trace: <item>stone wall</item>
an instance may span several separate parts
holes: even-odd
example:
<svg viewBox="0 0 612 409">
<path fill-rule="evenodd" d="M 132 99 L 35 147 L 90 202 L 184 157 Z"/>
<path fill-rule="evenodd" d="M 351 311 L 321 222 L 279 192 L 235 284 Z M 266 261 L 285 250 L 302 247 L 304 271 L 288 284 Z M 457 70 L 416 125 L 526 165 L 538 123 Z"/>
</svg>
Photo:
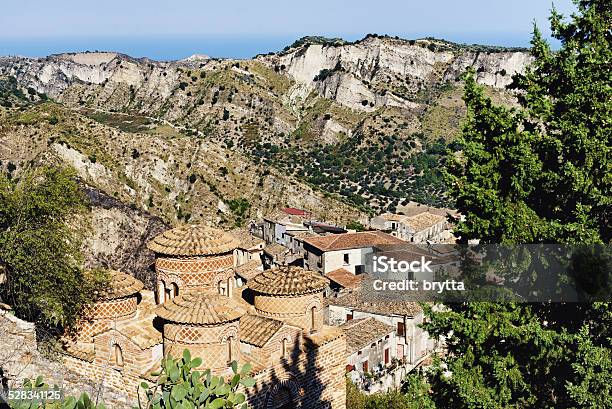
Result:
<svg viewBox="0 0 612 409">
<path fill-rule="evenodd" d="M 101 389 L 97 383 L 89 375 L 93 370 L 93 366 L 85 361 L 69 358 L 74 361 L 73 365 L 67 366 L 65 360 L 52 360 L 42 356 L 38 349 L 34 324 L 16 318 L 6 311 L 0 309 L 0 385 L 11 387 L 19 387 L 25 378 L 32 379 L 40 375 L 47 384 L 60 386 L 66 395 L 78 396 L 84 392 L 88 393 L 94 400 L 97 395 L 105 403 L 108 408 L 118 409 L 131 408 L 131 401 L 122 388 L 117 388 L 105 382 L 105 387 Z"/>
</svg>

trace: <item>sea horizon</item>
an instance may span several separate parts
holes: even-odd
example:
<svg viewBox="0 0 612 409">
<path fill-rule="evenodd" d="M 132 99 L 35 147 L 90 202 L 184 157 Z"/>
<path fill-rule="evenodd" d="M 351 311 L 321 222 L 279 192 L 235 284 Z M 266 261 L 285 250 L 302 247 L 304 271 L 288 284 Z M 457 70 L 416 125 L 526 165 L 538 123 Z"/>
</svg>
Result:
<svg viewBox="0 0 612 409">
<path fill-rule="evenodd" d="M 320 35 L 326 37 L 338 37 L 348 41 L 355 41 L 365 38 L 366 34 L 295 34 L 264 36 L 179 35 L 151 36 L 57 37 L 35 38 L 0 38 L 0 56 L 44 57 L 50 55 L 70 52 L 103 51 L 122 53 L 135 58 L 148 58 L 160 61 L 180 60 L 195 54 L 203 54 L 214 58 L 247 59 L 257 55 L 280 51 L 298 39 L 307 35 Z M 407 33 L 403 34 L 389 33 L 377 33 L 405 39 L 414 39 L 433 37 L 463 44 L 474 44 L 509 47 L 530 47 L 531 33 Z M 557 44 L 551 40 L 552 45 L 556 48 Z"/>
</svg>

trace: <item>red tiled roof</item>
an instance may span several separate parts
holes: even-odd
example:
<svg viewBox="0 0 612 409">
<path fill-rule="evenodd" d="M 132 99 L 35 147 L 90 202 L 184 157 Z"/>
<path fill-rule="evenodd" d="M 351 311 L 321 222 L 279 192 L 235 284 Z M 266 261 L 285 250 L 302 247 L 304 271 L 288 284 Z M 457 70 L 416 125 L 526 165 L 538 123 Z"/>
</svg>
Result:
<svg viewBox="0 0 612 409">
<path fill-rule="evenodd" d="M 356 275 L 343 268 L 339 268 L 326 274 L 327 278 L 345 288 L 349 288 L 353 289 L 358 287 L 361 283 L 365 275 Z"/>
<path fill-rule="evenodd" d="M 303 241 L 323 251 L 330 251 L 369 247 L 386 244 L 406 244 L 406 242 L 400 239 L 383 232 L 377 231 L 364 231 L 366 232 L 348 233 L 308 238 Z"/>
<path fill-rule="evenodd" d="M 310 213 L 305 210 L 290 207 L 282 210 L 285 213 L 290 215 L 305 216 Z"/>
</svg>

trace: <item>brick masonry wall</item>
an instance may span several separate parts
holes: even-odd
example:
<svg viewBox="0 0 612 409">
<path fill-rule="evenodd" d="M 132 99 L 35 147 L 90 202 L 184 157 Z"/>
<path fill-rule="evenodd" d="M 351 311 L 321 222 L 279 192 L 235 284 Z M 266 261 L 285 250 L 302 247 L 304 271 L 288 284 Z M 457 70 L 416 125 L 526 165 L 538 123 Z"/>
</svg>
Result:
<svg viewBox="0 0 612 409">
<path fill-rule="evenodd" d="M 294 408 L 307 409 L 346 409 L 345 357 L 346 342 L 344 337 L 340 337 L 319 347 L 313 346 L 307 339 L 304 346 L 305 350 L 299 354 L 295 353 L 286 359 L 276 361 L 273 365 L 255 375 L 257 383 L 255 387 L 246 392 L 250 407 L 254 409 L 271 409 L 283 389 L 289 392 Z"/>
<path fill-rule="evenodd" d="M 308 331 L 312 330 L 312 315 L 311 308 L 315 306 L 315 330 L 319 330 L 324 325 L 323 296 L 323 292 L 315 294 L 309 294 L 298 296 L 285 297 L 271 296 L 259 294 L 255 296 L 254 304 L 257 311 L 261 315 L 276 319 L 281 320 L 289 324 L 295 325 Z"/>
<path fill-rule="evenodd" d="M 113 300 L 104 301 L 95 303 L 87 313 L 87 318 L 83 319 L 78 325 L 77 338 L 78 342 L 93 342 L 93 336 L 112 328 L 112 322 L 115 321 L 133 318 L 137 312 L 137 298 L 134 294 L 134 296 Z"/>
<path fill-rule="evenodd" d="M 179 290 L 179 296 L 182 291 L 199 289 L 209 291 L 217 292 L 218 282 L 227 282 L 227 280 L 233 278 L 234 257 L 233 253 L 220 255 L 184 258 L 160 257 L 156 259 L 155 266 L 157 277 L 157 289 L 164 288 L 171 288 L 172 284 L 176 284 Z"/>
<path fill-rule="evenodd" d="M 209 368 L 217 373 L 227 368 L 229 349 L 228 342 L 231 342 L 232 360 L 240 360 L 239 320 L 215 326 L 202 326 L 168 323 L 164 323 L 164 356 L 170 354 L 174 357 L 181 357 L 185 348 L 190 350 L 192 356 L 197 356 L 202 358 L 202 362 L 201 369 Z"/>
<path fill-rule="evenodd" d="M 1 382 L 6 382 L 9 387 L 19 387 L 24 378 L 33 379 L 40 375 L 48 385 L 56 385 L 63 389 L 65 395 L 79 396 L 84 391 L 94 398 L 99 390 L 101 398 L 109 409 L 131 409 L 134 403 L 125 392 L 125 384 L 121 383 L 119 388 L 108 386 L 100 390 L 95 380 L 88 376 L 97 370 L 92 364 L 74 358 L 62 357 L 58 360 L 51 360 L 41 355 L 37 347 L 36 338 L 33 325 L 9 315 L 0 309 L 0 368 L 4 378 Z"/>
</svg>

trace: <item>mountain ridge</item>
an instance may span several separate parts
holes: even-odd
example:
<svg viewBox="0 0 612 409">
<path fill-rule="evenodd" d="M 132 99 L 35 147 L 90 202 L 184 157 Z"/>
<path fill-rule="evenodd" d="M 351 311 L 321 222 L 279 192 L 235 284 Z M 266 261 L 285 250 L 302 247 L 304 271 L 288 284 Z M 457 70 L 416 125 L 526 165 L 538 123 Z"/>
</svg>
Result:
<svg viewBox="0 0 612 409">
<path fill-rule="evenodd" d="M 39 58 L 0 57 L 0 76 L 14 77 L 21 88 L 49 97 L 67 107 L 108 125 L 117 126 L 116 116 L 134 116 L 134 124 L 144 118 L 171 126 L 187 136 L 204 139 L 225 149 L 236 151 L 258 166 L 276 168 L 291 178 L 297 178 L 324 192 L 337 194 L 346 201 L 369 211 L 391 210 L 402 201 L 416 200 L 438 205 L 447 204 L 436 166 L 446 145 L 457 135 L 465 111 L 461 99 L 462 86 L 460 78 L 468 67 L 474 67 L 479 82 L 486 86 L 488 93 L 499 101 L 512 104 L 515 97 L 505 89 L 514 73 L 521 72 L 531 59 L 526 52 L 502 49 L 485 51 L 456 46 L 451 43 L 433 39 L 407 40 L 372 35 L 353 43 L 309 37 L 296 46 L 283 52 L 260 55 L 248 60 L 220 59 L 198 59 L 164 62 L 109 52 L 65 53 Z"/>
</svg>

